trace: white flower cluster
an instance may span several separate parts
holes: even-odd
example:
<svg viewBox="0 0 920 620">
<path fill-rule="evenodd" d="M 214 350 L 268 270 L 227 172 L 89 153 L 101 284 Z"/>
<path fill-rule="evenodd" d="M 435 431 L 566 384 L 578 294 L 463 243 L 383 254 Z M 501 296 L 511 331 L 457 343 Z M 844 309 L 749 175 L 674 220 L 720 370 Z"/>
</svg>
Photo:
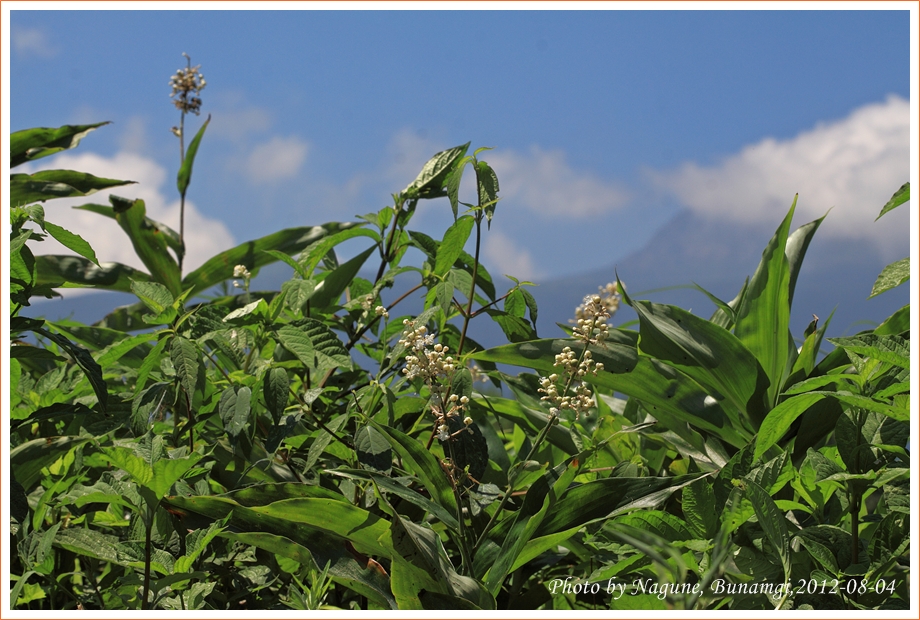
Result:
<svg viewBox="0 0 920 620">
<path fill-rule="evenodd" d="M 447 355 L 448 347 L 438 344 L 434 344 L 434 337 L 430 334 L 426 335 L 427 327 L 423 325 L 417 327 L 413 321 L 406 319 L 402 322 L 406 326 L 399 344 L 413 352 L 406 356 L 406 367 L 402 370 L 409 380 L 421 376 L 429 385 L 441 377 L 448 377 L 454 370 L 454 359 Z"/>
<path fill-rule="evenodd" d="M 602 344 L 608 336 L 608 327 L 606 321 L 610 318 L 610 314 L 600 295 L 594 295 L 585 297 L 580 317 L 576 314 L 577 325 L 573 330 L 573 336 L 589 344 Z"/>
<path fill-rule="evenodd" d="M 432 393 L 431 399 L 432 412 L 435 417 L 435 426 L 440 440 L 446 441 L 466 428 L 451 434 L 448 422 L 450 418 L 458 417 L 466 411 L 469 401 L 468 397 L 449 393 L 450 380 L 455 369 L 455 360 L 448 354 L 449 348 L 440 344 L 435 344 L 433 335 L 427 333 L 427 327 L 423 325 L 417 326 L 412 320 L 404 319 L 405 330 L 399 344 L 409 350 L 410 354 L 406 356 L 406 366 L 402 371 L 409 380 L 420 377 L 427 383 Z M 467 415 L 463 420 L 465 427 L 469 427 L 473 421 Z"/>
<path fill-rule="evenodd" d="M 609 318 L 615 314 L 620 304 L 621 298 L 621 294 L 618 283 L 614 282 L 598 288 L 600 300 L 600 304 L 605 307 Z M 597 296 L 589 296 L 585 298 L 584 303 L 576 308 L 575 313 L 575 321 L 569 322 L 576 322 L 581 319 L 590 318 L 589 313 L 592 310 L 588 307 L 594 304 L 593 298 Z"/>
<path fill-rule="evenodd" d="M 248 289 L 250 278 L 251 280 L 251 274 L 244 265 L 237 265 L 234 267 L 233 276 L 235 278 L 244 278 L 244 283 L 242 286 L 244 289 Z M 240 288 L 241 286 L 238 281 L 234 280 L 232 285 L 236 288 Z"/>
<path fill-rule="evenodd" d="M 172 90 L 170 98 L 178 97 L 174 100 L 175 107 L 183 112 L 191 112 L 197 115 L 200 114 L 201 99 L 197 96 L 189 96 L 193 94 L 198 95 L 204 89 L 207 83 L 199 69 L 200 65 L 194 67 L 180 68 L 170 79 L 169 84 Z M 177 128 L 174 133 L 178 132 Z"/>
</svg>

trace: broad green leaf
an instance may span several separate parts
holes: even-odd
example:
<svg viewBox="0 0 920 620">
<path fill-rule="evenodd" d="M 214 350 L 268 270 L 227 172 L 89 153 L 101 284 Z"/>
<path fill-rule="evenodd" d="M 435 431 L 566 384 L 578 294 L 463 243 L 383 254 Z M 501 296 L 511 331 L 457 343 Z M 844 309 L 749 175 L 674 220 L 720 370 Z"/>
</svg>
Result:
<svg viewBox="0 0 920 620">
<path fill-rule="evenodd" d="M 131 184 L 135 182 L 102 178 L 86 173 L 64 170 L 47 170 L 28 174 L 10 174 L 10 205 L 15 206 L 21 206 L 34 202 L 39 202 L 57 198 L 83 197 L 104 189 Z"/>
<path fill-rule="evenodd" d="M 33 486 L 41 479 L 41 470 L 51 465 L 69 451 L 88 442 L 89 437 L 79 437 L 64 436 L 58 437 L 39 438 L 25 442 L 11 449 L 9 455 L 10 474 L 12 478 L 19 482 L 26 491 L 31 491 Z"/>
<path fill-rule="evenodd" d="M 708 431 L 735 447 L 745 446 L 754 434 L 743 428 L 735 428 L 720 404 L 694 381 L 676 369 L 639 354 L 634 346 L 617 342 L 620 337 L 616 330 L 611 330 L 605 346 L 590 346 L 593 359 L 604 364 L 604 371 L 595 375 L 586 375 L 585 380 L 589 383 L 637 398 L 658 421 L 692 444 L 697 443 L 693 431 L 687 428 L 687 423 Z M 531 368 L 547 376 L 556 371 L 553 366 L 554 357 L 568 345 L 578 356 L 583 346 L 575 340 L 541 339 L 533 341 L 501 346 L 473 353 L 470 358 Z M 631 341 L 631 337 L 623 335 L 623 342 Z"/>
<path fill-rule="evenodd" d="M 791 308 L 798 276 L 804 260 L 805 254 L 814 235 L 827 215 L 801 226 L 790 234 L 785 246 L 785 253 L 789 267 L 789 303 Z"/>
<path fill-rule="evenodd" d="M 416 439 L 410 437 L 395 429 L 369 421 L 370 425 L 375 428 L 387 439 L 402 461 L 403 467 L 415 474 L 433 499 L 451 513 L 456 515 L 457 507 L 454 492 L 436 457 L 422 446 Z"/>
<path fill-rule="evenodd" d="M 392 449 L 386 437 L 373 427 L 368 425 L 358 427 L 354 437 L 354 446 L 356 455 L 360 464 L 367 470 L 388 474 L 392 468 Z"/>
<path fill-rule="evenodd" d="M 176 297 L 183 292 L 178 264 L 168 251 L 168 246 L 164 237 L 156 230 L 146 226 L 146 208 L 143 200 L 127 200 L 110 196 L 116 213 L 116 220 L 129 237 L 136 253 L 147 268 L 154 280 L 164 285 Z"/>
<path fill-rule="evenodd" d="M 344 414 L 340 414 L 326 424 L 326 428 L 320 430 L 318 435 L 310 446 L 304 468 L 305 472 L 312 471 L 314 466 L 326 448 L 334 439 L 334 438 L 326 429 L 335 433 L 338 433 L 348 420 L 350 415 Z"/>
<path fill-rule="evenodd" d="M 910 370 L 910 341 L 895 335 L 880 336 L 875 334 L 863 334 L 851 337 L 831 338 L 827 340 L 833 344 L 853 353 L 886 362 Z"/>
<path fill-rule="evenodd" d="M 185 154 L 185 157 L 179 170 L 177 178 L 177 187 L 181 196 L 185 196 L 191 178 L 194 161 L 201 141 L 211 119 L 210 114 L 189 145 L 188 149 Z"/>
<path fill-rule="evenodd" d="M 143 272 L 119 263 L 105 262 L 97 265 L 87 259 L 76 256 L 50 255 L 37 255 L 35 261 L 37 274 L 36 285 L 55 285 L 63 282 L 65 286 L 98 288 L 122 292 L 131 292 L 132 281 L 149 281 L 151 276 Z"/>
<path fill-rule="evenodd" d="M 438 249 L 434 270 L 435 275 L 445 275 L 459 257 L 470 235 L 475 221 L 472 216 L 463 216 L 457 220 L 448 228 Z"/>
<path fill-rule="evenodd" d="M 333 222 L 318 226 L 312 226 L 285 229 L 258 239 L 248 241 L 212 257 L 197 269 L 186 275 L 182 282 L 182 289 L 192 288 L 193 295 L 232 278 L 235 265 L 243 265 L 250 271 L 276 261 L 274 257 L 263 250 L 275 250 L 290 254 L 294 254 L 328 235 L 362 225 L 358 223 L 344 223 Z"/>
<path fill-rule="evenodd" d="M 286 370 L 280 367 L 272 367 L 263 377 L 263 396 L 265 400 L 266 406 L 276 422 L 279 420 L 286 406 L 290 395 L 289 392 L 290 381 Z"/>
<path fill-rule="evenodd" d="M 28 161 L 33 161 L 68 149 L 75 148 L 86 135 L 100 126 L 109 124 L 109 122 L 102 122 L 93 124 L 81 125 L 67 125 L 56 128 L 34 128 L 13 132 L 10 136 L 10 168 L 16 167 Z"/>
<path fill-rule="evenodd" d="M 322 260 L 334 247 L 347 240 L 360 236 L 368 237 L 379 243 L 380 235 L 374 231 L 366 228 L 348 228 L 324 237 L 306 247 L 301 253 L 299 263 L 304 273 L 303 278 L 311 275 Z"/>
<path fill-rule="evenodd" d="M 455 221 L 457 219 L 459 204 L 459 190 L 462 178 L 466 165 L 474 160 L 472 156 L 465 156 L 460 159 L 456 160 L 447 178 L 445 188 L 452 210 Z"/>
<path fill-rule="evenodd" d="M 888 212 L 910 200 L 910 183 L 908 182 L 900 187 L 883 207 L 876 219 L 876 221 Z"/>
<path fill-rule="evenodd" d="M 416 179 L 403 190 L 402 194 L 409 198 L 434 198 L 446 196 L 445 187 L 450 173 L 456 163 L 465 155 L 470 143 L 442 151 L 434 155 L 423 167 Z"/>
<path fill-rule="evenodd" d="M 255 313 L 259 316 L 265 316 L 268 311 L 268 306 L 264 299 L 258 299 L 240 308 L 235 309 L 226 315 L 223 319 L 224 322 L 232 321 L 249 315 Z"/>
<path fill-rule="evenodd" d="M 138 485 L 149 488 L 154 477 L 154 473 L 150 464 L 140 457 L 135 454 L 133 450 L 125 447 L 106 447 L 101 449 L 106 459 L 113 465 L 125 471 Z"/>
<path fill-rule="evenodd" d="M 164 382 L 157 382 L 140 392 L 133 400 L 131 406 L 131 428 L 138 437 L 148 431 L 151 423 L 164 408 L 173 404 L 173 398 L 169 398 L 171 385 Z"/>
<path fill-rule="evenodd" d="M 171 306 L 175 300 L 174 297 L 164 285 L 154 282 L 136 282 L 131 284 L 131 290 L 141 301 L 148 308 L 154 313 L 159 314 Z"/>
<path fill-rule="evenodd" d="M 719 528 L 718 513 L 712 508 L 717 505 L 710 481 L 703 479 L 699 479 L 684 487 L 682 491 L 682 500 L 681 504 L 684 517 L 700 538 L 711 539 L 715 536 Z"/>
<path fill-rule="evenodd" d="M 158 499 L 162 499 L 167 494 L 174 483 L 183 477 L 194 467 L 203 456 L 198 453 L 194 453 L 187 457 L 174 459 L 170 458 L 163 458 L 157 461 L 153 464 L 151 480 L 147 486 L 152 490 Z"/>
<path fill-rule="evenodd" d="M 641 301 L 632 301 L 631 305 L 636 311 L 640 320 L 639 351 L 674 366 L 711 392 L 717 399 L 721 396 L 728 399 L 730 407 L 748 417 L 741 424 L 752 430 L 765 415 L 764 397 L 767 389 L 768 380 L 757 360 L 736 337 L 726 330 L 677 307 Z M 730 414 L 733 424 L 737 426 L 737 416 Z"/>
<path fill-rule="evenodd" d="M 190 402 L 198 386 L 198 375 L 200 359 L 200 355 L 197 344 L 179 335 L 173 337 L 170 343 L 170 357 L 181 385 Z"/>
<path fill-rule="evenodd" d="M 95 529 L 80 527 L 69 527 L 59 531 L 55 539 L 55 545 L 80 555 L 123 566 L 142 568 L 144 564 L 143 547 L 130 545 L 123 542 L 116 536 L 103 533 Z M 165 567 L 160 565 L 162 572 L 166 572 Z"/>
<path fill-rule="evenodd" d="M 93 250 L 89 243 L 79 235 L 71 232 L 51 222 L 45 222 L 44 228 L 50 235 L 64 246 L 90 261 L 98 266 L 99 263 Z"/>
<path fill-rule="evenodd" d="M 344 291 L 348 288 L 369 256 L 377 249 L 375 245 L 366 250 L 335 269 L 316 285 L 310 301 L 314 307 L 321 308 L 336 304 Z"/>
<path fill-rule="evenodd" d="M 871 298 L 899 286 L 910 279 L 910 258 L 908 257 L 890 264 L 883 269 L 873 286 L 869 298 Z"/>
<path fill-rule="evenodd" d="M 784 382 L 784 375 L 789 357 L 790 267 L 785 252 L 787 238 L 797 199 L 797 195 L 785 218 L 764 251 L 761 261 L 752 278 L 738 309 L 734 333 L 745 347 L 752 352 L 765 372 L 770 384 L 767 390 L 767 409 L 776 404 L 778 395 Z"/>
<path fill-rule="evenodd" d="M 281 344 L 290 351 L 308 368 L 327 369 L 349 366 L 351 362 L 350 356 L 344 346 L 335 334 L 322 322 L 309 318 L 300 320 L 293 324 L 285 325 L 277 330 L 278 339 Z"/>
<path fill-rule="evenodd" d="M 249 387 L 239 387 L 232 386 L 224 389 L 219 402 L 218 409 L 226 431 L 232 437 L 237 437 L 249 422 L 251 407 L 250 403 L 251 391 Z"/>
<path fill-rule="evenodd" d="M 792 396 L 779 404 L 769 412 L 761 425 L 757 436 L 754 456 L 755 460 L 759 459 L 763 454 L 785 435 L 794 421 L 810 407 L 825 398 L 826 392 L 805 392 L 807 393 Z"/>
<path fill-rule="evenodd" d="M 350 469 L 327 470 L 330 475 L 374 481 L 379 489 L 395 495 L 417 506 L 430 513 L 443 523 L 448 528 L 456 530 L 459 526 L 456 517 L 439 505 L 418 492 L 407 487 L 390 477 L 373 471 Z"/>
</svg>

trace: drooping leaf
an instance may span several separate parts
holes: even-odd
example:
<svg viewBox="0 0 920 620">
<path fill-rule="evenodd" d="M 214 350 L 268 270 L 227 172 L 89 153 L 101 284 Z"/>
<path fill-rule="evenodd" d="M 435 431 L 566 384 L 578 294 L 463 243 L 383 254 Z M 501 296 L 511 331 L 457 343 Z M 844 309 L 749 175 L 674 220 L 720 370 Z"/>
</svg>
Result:
<svg viewBox="0 0 920 620">
<path fill-rule="evenodd" d="M 278 328 L 277 333 L 279 342 L 290 351 L 308 368 L 328 369 L 351 365 L 351 360 L 349 354 L 337 336 L 323 323 L 314 319 L 307 318 Z"/>
<path fill-rule="evenodd" d="M 499 184 L 497 176 L 493 169 L 484 161 L 476 161 L 476 171 L 479 205 L 483 207 L 483 211 L 486 215 L 487 225 L 490 225 L 498 199 Z"/>
<path fill-rule="evenodd" d="M 759 523 L 772 547 L 776 551 L 781 563 L 786 581 L 790 580 L 792 569 L 792 552 L 785 518 L 772 497 L 763 487 L 751 480 L 745 480 L 745 495 L 751 502 Z M 777 608 L 781 607 L 778 603 Z"/>
<path fill-rule="evenodd" d="M 93 124 L 81 125 L 67 125 L 56 128 L 34 128 L 13 132 L 10 136 L 10 167 L 14 168 L 28 161 L 33 161 L 68 149 L 75 148 L 86 135 L 100 126 L 109 124 L 109 122 L 102 122 Z"/>
<path fill-rule="evenodd" d="M 41 202 L 57 198 L 83 197 L 102 190 L 134 183 L 133 181 L 126 181 L 97 177 L 91 174 L 66 170 L 47 170 L 36 172 L 32 174 L 10 174 L 10 205 L 15 206 L 21 206 L 34 202 Z"/>
<path fill-rule="evenodd" d="M 65 337 L 42 328 L 35 328 L 34 331 L 50 339 L 67 352 L 73 360 L 81 369 L 89 381 L 97 398 L 101 411 L 106 412 L 108 399 L 108 391 L 102 373 L 102 369 L 91 355 L 88 350 L 71 342 Z"/>
<path fill-rule="evenodd" d="M 392 449 L 386 437 L 372 426 L 365 425 L 358 428 L 354 437 L 354 447 L 359 463 L 366 469 L 384 474 L 388 474 L 392 468 Z"/>
<path fill-rule="evenodd" d="M 181 336 L 174 336 L 170 343 L 170 357 L 181 385 L 189 400 L 191 400 L 198 386 L 199 354 L 198 346 L 193 342 Z"/>
<path fill-rule="evenodd" d="M 64 286 L 89 287 L 122 292 L 131 292 L 132 281 L 146 282 L 151 279 L 151 275 L 119 263 L 104 262 L 97 265 L 87 259 L 76 256 L 52 255 L 39 255 L 34 258 L 37 274 L 36 285 L 54 285 L 64 282 Z"/>
<path fill-rule="evenodd" d="M 318 308 L 326 307 L 337 303 L 342 294 L 352 282 L 367 259 L 377 248 L 373 246 L 366 250 L 335 269 L 325 278 L 316 285 L 310 299 L 311 304 Z"/>
<path fill-rule="evenodd" d="M 129 237 L 136 253 L 147 268 L 153 279 L 162 284 L 176 297 L 183 293 L 178 264 L 168 251 L 168 246 L 164 237 L 158 230 L 147 225 L 146 208 L 143 200 L 126 200 L 111 195 L 111 198 L 116 214 L 116 220 Z"/>
<path fill-rule="evenodd" d="M 168 247 L 174 251 L 177 256 L 183 253 L 183 245 L 178 232 L 163 223 L 146 217 L 144 223 L 144 227 L 148 229 L 155 230 L 157 234 L 162 235 Z M 83 210 L 99 214 L 114 220 L 116 219 L 116 211 L 114 207 L 95 203 L 89 203 L 73 207 L 74 209 Z"/>
<path fill-rule="evenodd" d="M 45 222 L 44 228 L 50 235 L 64 246 L 97 265 L 99 264 L 94 251 L 88 242 L 79 235 L 71 232 L 51 222 Z"/>
<path fill-rule="evenodd" d="M 475 219 L 471 216 L 463 216 L 457 220 L 448 228 L 438 249 L 434 270 L 435 275 L 444 275 L 452 267 L 459 257 L 470 235 Z"/>
<path fill-rule="evenodd" d="M 41 469 L 50 465 L 73 448 L 83 445 L 89 441 L 88 437 L 61 436 L 53 438 L 40 438 L 28 441 L 12 448 L 9 454 L 11 476 L 20 483 L 27 492 L 41 479 Z"/>
<path fill-rule="evenodd" d="M 263 396 L 266 402 L 266 406 L 276 422 L 279 420 L 288 402 L 290 381 L 286 369 L 279 367 L 273 367 L 264 375 L 263 382 Z"/>
<path fill-rule="evenodd" d="M 230 386 L 224 390 L 219 401 L 218 409 L 226 431 L 231 437 L 237 437 L 249 422 L 251 407 L 250 403 L 251 395 L 251 388 Z"/>
</svg>

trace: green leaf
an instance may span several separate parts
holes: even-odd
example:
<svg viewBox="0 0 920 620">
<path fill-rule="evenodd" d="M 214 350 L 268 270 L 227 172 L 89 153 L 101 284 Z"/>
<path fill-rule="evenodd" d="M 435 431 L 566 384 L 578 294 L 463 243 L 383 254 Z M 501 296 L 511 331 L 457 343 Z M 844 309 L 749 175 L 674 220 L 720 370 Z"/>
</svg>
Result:
<svg viewBox="0 0 920 620">
<path fill-rule="evenodd" d="M 280 343 L 292 353 L 308 368 L 326 369 L 347 366 L 351 365 L 351 359 L 345 347 L 334 333 L 323 323 L 314 319 L 306 318 L 291 324 L 282 326 L 276 332 Z"/>
<path fill-rule="evenodd" d="M 787 584 L 791 578 L 792 564 L 792 552 L 785 518 L 769 493 L 757 483 L 749 479 L 744 482 L 746 496 L 751 502 L 759 523 L 771 545 L 777 553 L 780 559 Z M 777 605 L 777 609 L 781 607 L 781 602 Z"/>
<path fill-rule="evenodd" d="M 232 386 L 225 389 L 222 394 L 218 405 L 218 409 L 226 431 L 230 436 L 235 438 L 241 433 L 248 423 L 250 418 L 250 408 L 251 390 L 247 387 L 239 388 Z"/>
<path fill-rule="evenodd" d="M 182 281 L 182 289 L 192 289 L 193 295 L 232 278 L 235 265 L 244 265 L 249 271 L 277 261 L 264 250 L 275 250 L 290 254 L 294 254 L 329 235 L 363 225 L 359 223 L 343 223 L 333 222 L 318 226 L 312 226 L 285 229 L 258 239 L 248 241 L 212 257 L 200 267 L 187 275 Z"/>
<path fill-rule="evenodd" d="M 765 372 L 770 383 L 767 393 L 767 409 L 775 404 L 784 382 L 784 375 L 789 357 L 790 268 L 785 251 L 790 224 L 795 210 L 797 195 L 788 213 L 764 251 L 760 264 L 754 274 L 738 309 L 734 333 L 745 347 L 752 352 Z"/>
<path fill-rule="evenodd" d="M 107 411 L 108 391 L 102 373 L 102 369 L 91 355 L 88 350 L 71 342 L 66 337 L 51 332 L 43 328 L 36 328 L 32 330 L 50 339 L 67 352 L 73 360 L 83 371 L 90 383 L 103 413 Z"/>
<path fill-rule="evenodd" d="M 733 334 L 678 307 L 634 300 L 631 304 L 640 318 L 640 333 L 639 348 L 641 352 L 673 365 L 715 395 L 727 398 L 731 408 L 748 416 L 742 423 L 747 429 L 754 429 L 765 414 L 765 396 L 768 380 L 756 358 Z M 732 424 L 738 426 L 737 416 L 729 414 Z"/>
<path fill-rule="evenodd" d="M 109 121 L 85 125 L 67 125 L 56 128 L 35 128 L 13 132 L 10 136 L 10 168 L 16 167 L 29 161 L 33 161 L 68 149 L 75 148 L 86 135 L 100 126 L 109 124 Z"/>
<path fill-rule="evenodd" d="M 477 161 L 475 165 L 476 171 L 479 205 L 482 206 L 489 226 L 494 213 L 498 198 L 499 184 L 497 176 L 492 168 L 484 161 Z"/>
<path fill-rule="evenodd" d="M 265 400 L 267 408 L 272 415 L 276 423 L 279 420 L 285 409 L 289 398 L 290 381 L 286 369 L 279 367 L 273 367 L 263 376 L 263 396 Z"/>
<path fill-rule="evenodd" d="M 369 256 L 377 249 L 375 245 L 366 250 L 330 272 L 322 281 L 317 284 L 310 299 L 311 305 L 318 308 L 323 308 L 336 304 L 344 291 L 348 288 Z"/>
<path fill-rule="evenodd" d="M 392 468 L 392 449 L 386 437 L 370 425 L 365 425 L 358 428 L 354 437 L 354 447 L 359 463 L 366 469 L 388 475 Z"/>
<path fill-rule="evenodd" d="M 404 189 L 402 194 L 409 198 L 434 198 L 446 196 L 445 188 L 450 173 L 455 164 L 465 155 L 470 143 L 442 151 L 436 154 L 425 164 L 415 180 Z"/>
<path fill-rule="evenodd" d="M 910 258 L 908 257 L 890 264 L 883 269 L 873 286 L 869 298 L 871 298 L 899 286 L 910 279 Z"/>
<path fill-rule="evenodd" d="M 90 244 L 83 239 L 80 235 L 73 233 L 57 225 L 50 222 L 45 222 L 44 228 L 50 235 L 64 246 L 97 265 L 99 264 L 95 254 Z"/>
<path fill-rule="evenodd" d="M 200 358 L 198 347 L 195 343 L 181 336 L 173 336 L 170 345 L 170 357 L 181 385 L 190 401 L 193 397 L 198 384 L 199 356 Z"/>
<path fill-rule="evenodd" d="M 194 453 L 187 457 L 174 459 L 170 458 L 164 458 L 157 461 L 153 464 L 151 481 L 147 486 L 152 490 L 158 499 L 162 499 L 169 491 L 173 484 L 183 477 L 195 466 L 202 457 L 200 453 Z"/>
<path fill-rule="evenodd" d="M 456 514 L 457 508 L 454 492 L 436 457 L 430 452 L 422 447 L 418 441 L 406 435 L 395 429 L 370 421 L 369 424 L 377 430 L 386 438 L 401 460 L 404 467 L 415 474 L 433 499 L 452 514 Z"/>
<path fill-rule="evenodd" d="M 36 285 L 58 285 L 63 282 L 64 286 L 89 287 L 122 292 L 131 292 L 132 281 L 146 282 L 151 279 L 151 275 L 119 263 L 105 262 L 98 265 L 82 257 L 58 255 L 37 255 L 35 261 L 37 274 Z"/>
<path fill-rule="evenodd" d="M 706 479 L 698 479 L 682 489 L 682 508 L 685 519 L 700 538 L 707 539 L 714 538 L 719 528 L 718 513 L 712 508 L 716 505 L 715 496 L 711 485 Z"/>
<path fill-rule="evenodd" d="M 163 312 L 172 305 L 175 299 L 168 289 L 161 284 L 154 282 L 136 282 L 131 284 L 131 291 L 140 299 L 142 303 L 154 313 L 159 314 Z"/>
<path fill-rule="evenodd" d="M 310 446 L 304 468 L 304 472 L 312 471 L 314 466 L 327 446 L 335 439 L 327 430 L 337 433 L 345 424 L 350 416 L 346 414 L 342 414 L 334 418 L 326 424 L 326 429 L 321 430 L 316 438 Z"/>
<path fill-rule="evenodd" d="M 191 179 L 193 165 L 201 141 L 211 119 L 210 114 L 189 145 L 187 152 L 178 173 L 177 180 L 177 187 L 180 195 L 184 197 Z"/>
<path fill-rule="evenodd" d="M 167 226 L 161 222 L 145 217 L 144 227 L 156 231 L 162 235 L 168 247 L 174 251 L 177 256 L 184 253 L 183 245 L 178 232 Z M 72 207 L 75 209 L 83 210 L 99 214 L 114 220 L 116 219 L 116 210 L 111 206 L 92 203 Z"/>
<path fill-rule="evenodd" d="M 910 200 L 910 183 L 908 182 L 900 187 L 883 207 L 880 213 L 876 219 L 876 221 L 888 212 Z"/>
<path fill-rule="evenodd" d="M 784 436 L 794 421 L 813 405 L 825 398 L 825 392 L 807 392 L 803 394 L 793 396 L 780 403 L 769 412 L 760 427 L 756 440 L 754 459 L 758 459 Z"/>
<path fill-rule="evenodd" d="M 27 492 L 31 491 L 33 486 L 41 479 L 41 470 L 51 465 L 69 451 L 88 442 L 89 437 L 79 437 L 63 436 L 57 437 L 39 438 L 25 442 L 11 449 L 9 455 L 11 478 L 17 480 Z"/>
<path fill-rule="evenodd" d="M 828 341 L 850 352 L 892 364 L 901 368 L 910 369 L 910 341 L 895 335 L 883 336 L 872 334 L 863 334 L 851 337 L 831 338 Z"/>
<path fill-rule="evenodd" d="M 154 476 L 153 470 L 150 464 L 140 457 L 135 454 L 134 451 L 126 447 L 103 447 L 101 450 L 107 460 L 113 465 L 127 472 L 134 482 L 141 486 L 149 488 Z"/>
<path fill-rule="evenodd" d="M 10 174 L 10 205 L 15 206 L 21 206 L 34 202 L 40 202 L 57 198 L 83 197 L 104 189 L 131 184 L 135 182 L 102 178 L 86 173 L 67 170 L 47 170 L 29 174 Z"/>
<path fill-rule="evenodd" d="M 130 201 L 111 196 L 111 200 L 115 209 L 117 222 L 127 234 L 138 256 L 147 268 L 154 280 L 166 286 L 174 296 L 180 295 L 183 291 L 178 264 L 168 251 L 168 246 L 164 237 L 158 230 L 149 228 L 147 224 L 146 208 L 143 200 Z"/>
<path fill-rule="evenodd" d="M 438 249 L 434 270 L 435 275 L 442 276 L 452 267 L 459 257 L 470 235 L 475 221 L 472 216 L 463 216 L 457 220 L 448 228 Z"/>
</svg>

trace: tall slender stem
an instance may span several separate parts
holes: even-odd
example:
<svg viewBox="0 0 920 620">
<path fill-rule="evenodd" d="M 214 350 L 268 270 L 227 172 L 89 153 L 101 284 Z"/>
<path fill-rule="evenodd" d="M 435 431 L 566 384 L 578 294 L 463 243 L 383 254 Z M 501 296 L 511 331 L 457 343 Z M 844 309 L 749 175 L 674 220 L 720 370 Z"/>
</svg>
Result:
<svg viewBox="0 0 920 620">
<path fill-rule="evenodd" d="M 476 240 L 471 289 L 469 295 L 466 311 L 464 315 L 464 320 L 457 351 L 458 356 L 462 355 L 464 344 L 469 323 L 471 319 L 472 307 L 475 295 L 476 282 L 478 271 L 481 242 L 481 228 L 482 212 L 478 212 L 476 219 Z"/>
<path fill-rule="evenodd" d="M 183 191 L 180 196 L 180 247 L 182 251 L 178 253 L 178 264 L 180 276 L 182 272 L 184 255 L 184 230 L 185 192 Z M 183 110 L 180 116 L 179 138 L 180 146 L 180 170 L 184 162 L 185 157 L 184 140 L 184 123 L 185 113 Z"/>
</svg>

